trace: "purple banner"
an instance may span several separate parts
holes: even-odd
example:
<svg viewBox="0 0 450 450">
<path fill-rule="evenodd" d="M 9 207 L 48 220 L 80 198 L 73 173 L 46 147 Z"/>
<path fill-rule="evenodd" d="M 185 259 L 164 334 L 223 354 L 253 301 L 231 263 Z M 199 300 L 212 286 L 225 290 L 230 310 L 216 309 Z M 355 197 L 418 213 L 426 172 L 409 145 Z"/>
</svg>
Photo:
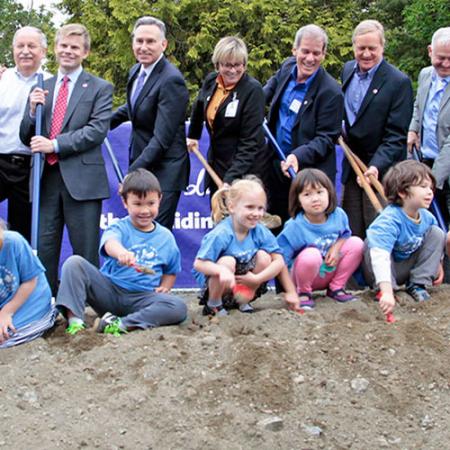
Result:
<svg viewBox="0 0 450 450">
<path fill-rule="evenodd" d="M 173 232 L 181 252 L 182 260 L 182 271 L 177 277 L 175 288 L 192 288 L 197 286 L 191 272 L 193 262 L 202 238 L 207 231 L 211 229 L 213 224 L 210 215 L 209 195 L 203 191 L 203 182 L 205 174 L 205 170 L 194 154 L 190 154 L 191 164 L 191 170 L 189 184 L 186 191 L 182 192 L 175 217 Z M 111 197 L 103 202 L 102 214 L 100 222 L 100 227 L 103 232 L 113 221 L 126 215 L 126 211 L 118 194 L 118 180 L 113 168 L 108 152 L 103 147 L 103 152 L 110 185 Z M 127 122 L 109 133 L 108 137 L 115 155 L 123 172 L 127 173 L 128 163 L 128 147 L 131 124 Z M 61 259 L 61 264 L 73 253 L 66 231 L 63 240 Z M 205 156 L 209 145 L 209 137 L 204 128 L 200 143 L 200 150 Z M 0 217 L 6 218 L 6 201 L 0 204 Z M 341 169 L 342 151 L 338 146 L 337 153 L 338 169 Z M 338 170 L 337 183 L 338 191 L 340 191 L 340 170 Z"/>
</svg>

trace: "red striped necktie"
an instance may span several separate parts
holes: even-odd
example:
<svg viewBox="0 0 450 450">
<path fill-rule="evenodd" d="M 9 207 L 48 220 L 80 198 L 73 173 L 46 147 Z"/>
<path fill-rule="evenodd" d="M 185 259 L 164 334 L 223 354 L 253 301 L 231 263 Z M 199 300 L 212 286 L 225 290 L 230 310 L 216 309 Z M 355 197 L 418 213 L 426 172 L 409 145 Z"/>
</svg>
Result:
<svg viewBox="0 0 450 450">
<path fill-rule="evenodd" d="M 62 126 L 67 108 L 68 92 L 69 94 L 68 84 L 70 80 L 69 76 L 64 76 L 62 84 L 59 90 L 58 94 L 53 112 L 51 125 L 49 139 L 51 140 L 55 138 L 61 132 Z M 58 157 L 56 153 L 50 153 L 46 155 L 46 160 L 48 164 L 53 165 L 58 162 Z"/>
</svg>

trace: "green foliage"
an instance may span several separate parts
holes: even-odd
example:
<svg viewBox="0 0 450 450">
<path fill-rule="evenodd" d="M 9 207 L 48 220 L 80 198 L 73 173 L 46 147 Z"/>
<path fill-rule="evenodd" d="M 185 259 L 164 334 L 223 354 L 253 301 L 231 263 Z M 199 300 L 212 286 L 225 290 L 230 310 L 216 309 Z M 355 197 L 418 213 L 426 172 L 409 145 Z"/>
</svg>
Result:
<svg viewBox="0 0 450 450">
<path fill-rule="evenodd" d="M 211 56 L 215 45 L 220 38 L 227 35 L 238 35 L 243 38 L 249 49 L 249 73 L 264 83 L 278 68 L 281 62 L 290 55 L 296 30 L 302 25 L 315 22 L 327 31 L 329 38 L 328 52 L 324 64 L 328 71 L 337 78 L 344 62 L 352 57 L 351 37 L 353 29 L 362 19 L 375 18 L 382 22 L 386 30 L 386 58 L 406 72 L 415 80 L 420 69 L 429 63 L 426 48 L 435 29 L 450 24 L 450 9 L 446 0 L 296 0 L 152 0 L 60 0 L 59 7 L 69 18 L 69 22 L 80 22 L 86 25 L 92 36 L 92 53 L 84 65 L 92 72 L 109 80 L 116 86 L 115 105 L 124 102 L 128 71 L 135 61 L 131 48 L 131 32 L 135 20 L 143 15 L 153 15 L 160 18 L 167 24 L 169 45 L 166 53 L 172 62 L 178 66 L 186 78 L 191 97 L 195 97 L 206 74 L 212 70 Z M 32 23 L 43 28 L 47 31 L 51 29 L 48 14 L 44 11 L 29 13 L 13 0 L 0 0 L 0 31 L 3 38 L 0 43 L 1 59 L 7 63 L 11 63 L 9 47 L 14 30 L 20 25 Z M 50 50 L 49 69 L 56 68 Z M 47 35 L 53 39 L 53 32 Z"/>
<path fill-rule="evenodd" d="M 30 25 L 42 29 L 45 34 L 49 36 L 54 34 L 51 22 L 51 14 L 42 8 L 38 11 L 25 11 L 22 5 L 13 0 L 0 0 L 0 65 L 13 66 L 14 64 L 12 53 L 12 42 L 14 34 L 19 27 Z"/>
</svg>

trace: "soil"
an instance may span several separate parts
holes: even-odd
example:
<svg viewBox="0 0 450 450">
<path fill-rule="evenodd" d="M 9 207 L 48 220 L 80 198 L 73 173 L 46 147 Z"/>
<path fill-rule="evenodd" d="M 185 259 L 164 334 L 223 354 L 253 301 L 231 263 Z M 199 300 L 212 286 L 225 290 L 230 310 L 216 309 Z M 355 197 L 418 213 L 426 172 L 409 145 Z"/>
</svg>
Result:
<svg viewBox="0 0 450 450">
<path fill-rule="evenodd" d="M 359 301 L 342 305 L 320 296 L 315 310 L 301 315 L 284 309 L 280 300 L 272 292 L 255 302 L 255 314 L 243 314 L 236 311 L 217 321 L 202 316 L 194 294 L 183 294 L 189 301 L 190 317 L 180 326 L 133 332 L 120 337 L 98 335 L 90 329 L 73 337 L 65 336 L 62 322 L 47 336 L 25 345 L 0 351 L 0 448 L 25 449 L 225 449 L 444 449 L 450 447 L 450 286 L 433 289 L 433 300 L 422 304 L 415 303 L 406 293 L 400 291 L 395 324 L 386 323 L 369 291 L 361 292 Z"/>
</svg>

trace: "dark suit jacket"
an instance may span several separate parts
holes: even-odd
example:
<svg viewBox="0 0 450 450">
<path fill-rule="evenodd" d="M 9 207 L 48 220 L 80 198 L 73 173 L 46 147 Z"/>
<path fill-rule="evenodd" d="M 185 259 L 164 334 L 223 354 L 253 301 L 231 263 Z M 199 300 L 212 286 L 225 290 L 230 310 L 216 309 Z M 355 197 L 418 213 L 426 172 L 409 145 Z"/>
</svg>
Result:
<svg viewBox="0 0 450 450">
<path fill-rule="evenodd" d="M 354 124 L 350 126 L 345 113 L 346 140 L 352 150 L 369 166 L 373 165 L 378 168 L 381 176 L 395 163 L 406 158 L 406 140 L 408 128 L 411 119 L 413 107 L 413 93 L 410 79 L 404 74 L 393 66 L 383 60 L 375 74 L 362 103 Z M 345 64 L 342 74 L 343 91 L 345 93 L 355 69 L 355 61 L 350 61 Z M 343 183 L 347 180 L 351 170 L 348 162 L 344 160 L 343 175 Z"/>
<path fill-rule="evenodd" d="M 336 166 L 334 144 L 340 134 L 343 116 L 343 95 L 337 82 L 328 74 L 324 68 L 320 67 L 316 76 L 307 92 L 298 114 L 292 133 L 293 154 L 297 157 L 300 169 L 313 167 L 322 170 L 334 181 L 336 172 Z M 271 102 L 268 119 L 269 127 L 275 136 L 280 104 L 281 100 L 292 70 L 296 63 L 295 57 L 291 57 L 286 60 L 278 71 L 263 87 L 267 105 Z M 273 160 L 280 173 L 279 163 L 273 150 Z"/>
<path fill-rule="evenodd" d="M 244 74 L 217 111 L 213 124 L 212 130 L 206 119 L 206 111 L 210 101 L 216 89 L 217 72 L 207 75 L 200 92 L 193 106 L 188 136 L 194 139 L 200 139 L 204 120 L 210 136 L 210 147 L 208 153 L 208 161 L 224 182 L 231 183 L 234 179 L 241 178 L 245 175 L 250 173 L 262 176 L 262 164 L 265 151 L 265 144 L 262 126 L 264 118 L 264 95 L 260 83 L 247 74 Z M 235 99 L 239 102 L 234 117 L 226 117 L 227 106 Z M 207 177 L 206 186 L 210 186 L 211 180 Z"/>
<path fill-rule="evenodd" d="M 72 91 L 67 108 L 61 132 L 56 138 L 59 148 L 58 158 L 60 171 L 66 187 L 72 197 L 76 200 L 95 200 L 109 197 L 109 185 L 101 150 L 101 146 L 107 134 L 111 115 L 113 86 L 104 80 L 82 71 Z M 44 136 L 48 137 L 50 132 L 54 90 L 57 79 L 56 76 L 44 81 L 44 89 L 49 91 L 44 108 L 44 114 L 42 128 Z M 30 116 L 28 103 L 20 128 L 20 138 L 24 144 L 29 145 L 31 139 L 35 134 L 35 121 Z"/>
<path fill-rule="evenodd" d="M 135 108 L 131 108 L 130 101 L 133 83 L 140 71 L 140 64 L 136 64 L 130 71 L 127 87 L 127 103 L 121 106 L 113 115 L 111 121 L 111 130 L 129 119 L 132 123 L 132 129 L 130 141 L 129 167 L 130 171 L 142 168 L 149 170 L 158 178 L 163 191 L 182 191 L 187 186 L 189 174 L 189 158 L 186 147 L 185 118 L 189 95 L 182 74 L 164 56 L 153 69 L 136 101 Z"/>
</svg>

